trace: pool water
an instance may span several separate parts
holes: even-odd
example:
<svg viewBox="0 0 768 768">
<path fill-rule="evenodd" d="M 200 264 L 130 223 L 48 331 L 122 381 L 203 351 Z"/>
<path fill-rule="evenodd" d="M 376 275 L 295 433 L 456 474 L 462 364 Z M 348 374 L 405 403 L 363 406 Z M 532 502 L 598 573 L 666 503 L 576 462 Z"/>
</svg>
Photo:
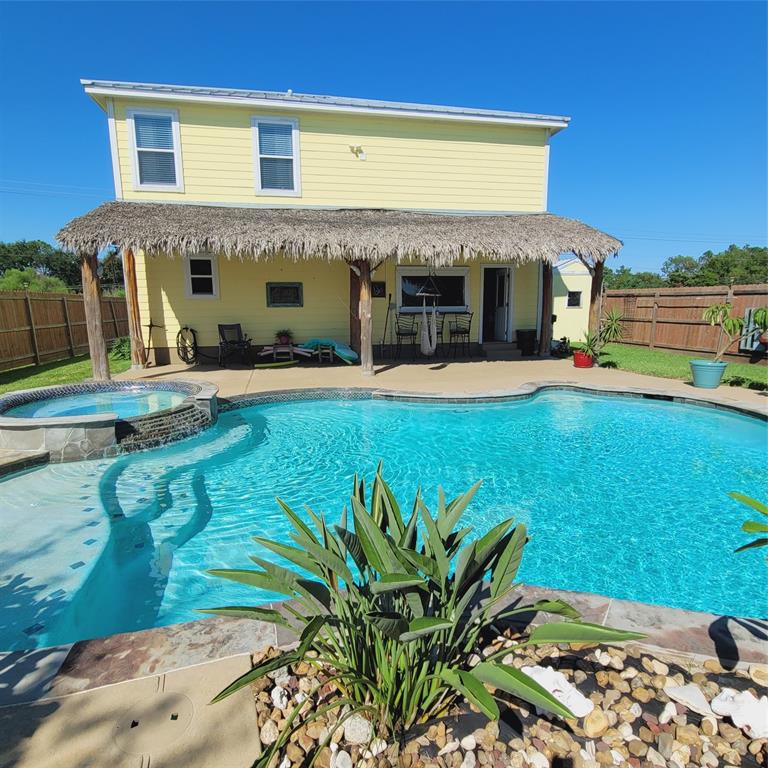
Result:
<svg viewBox="0 0 768 768">
<path fill-rule="evenodd" d="M 205 568 L 252 567 L 248 554 L 271 557 L 249 539 L 256 534 L 287 542 L 288 528 L 273 499 L 278 494 L 298 510 L 305 504 L 337 521 L 356 471 L 371 479 L 380 458 L 384 460 L 385 475 L 406 510 L 418 485 L 433 506 L 439 482 L 454 496 L 480 478 L 484 483 L 464 517 L 480 533 L 509 515 L 527 524 L 531 536 L 518 578 L 528 583 L 732 615 L 765 617 L 768 613 L 764 557 L 757 549 L 734 555 L 733 550 L 748 538 L 738 529 L 750 511 L 725 495 L 733 489 L 765 500 L 768 427 L 761 421 L 712 409 L 646 400 L 549 391 L 529 400 L 503 404 L 441 405 L 378 401 L 322 400 L 258 405 L 221 414 L 218 424 L 197 436 L 162 449 L 106 460 L 51 465 L 0 481 L 0 649 L 33 647 L 196 619 L 195 608 L 254 603 L 277 597 L 205 575 Z"/>
<path fill-rule="evenodd" d="M 116 413 L 119 418 L 129 418 L 143 415 L 170 408 L 180 404 L 188 396 L 178 392 L 159 389 L 139 388 L 135 389 L 80 393 L 34 401 L 13 407 L 4 412 L 4 416 L 35 418 L 71 416 L 106 413 Z"/>
</svg>

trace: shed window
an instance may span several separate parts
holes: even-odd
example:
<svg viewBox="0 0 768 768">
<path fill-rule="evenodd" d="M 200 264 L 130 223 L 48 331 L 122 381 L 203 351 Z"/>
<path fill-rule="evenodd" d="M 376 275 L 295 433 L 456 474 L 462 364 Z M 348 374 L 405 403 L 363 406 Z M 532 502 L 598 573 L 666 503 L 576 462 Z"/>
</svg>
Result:
<svg viewBox="0 0 768 768">
<path fill-rule="evenodd" d="M 218 293 L 216 266 L 213 257 L 209 256 L 196 256 L 187 259 L 187 294 L 191 297 L 200 297 L 215 298 Z"/>
<path fill-rule="evenodd" d="M 582 297 L 582 291 L 568 291 L 567 298 L 567 307 L 581 307 Z"/>
<path fill-rule="evenodd" d="M 467 270 L 463 268 L 457 268 L 438 270 L 436 274 L 430 274 L 428 270 L 416 268 L 401 268 L 398 273 L 399 291 L 399 309 L 406 311 L 416 311 L 422 308 L 425 299 L 417 294 L 430 278 L 440 295 L 437 299 L 426 297 L 426 305 L 430 308 L 435 302 L 438 309 L 445 312 L 451 312 L 466 311 L 469 303 L 468 294 L 468 281 Z"/>
<path fill-rule="evenodd" d="M 132 134 L 134 149 L 134 181 L 137 189 L 161 189 L 182 191 L 182 178 L 180 156 L 178 118 L 175 111 L 147 111 L 129 110 L 128 118 L 132 126 Z"/>
<path fill-rule="evenodd" d="M 253 122 L 256 163 L 255 171 L 257 192 L 264 194 L 279 195 L 299 195 L 298 121 L 291 119 L 263 118 L 254 118 Z"/>
<path fill-rule="evenodd" d="M 267 283 L 267 307 L 299 307 L 303 306 L 303 287 L 302 283 Z"/>
</svg>

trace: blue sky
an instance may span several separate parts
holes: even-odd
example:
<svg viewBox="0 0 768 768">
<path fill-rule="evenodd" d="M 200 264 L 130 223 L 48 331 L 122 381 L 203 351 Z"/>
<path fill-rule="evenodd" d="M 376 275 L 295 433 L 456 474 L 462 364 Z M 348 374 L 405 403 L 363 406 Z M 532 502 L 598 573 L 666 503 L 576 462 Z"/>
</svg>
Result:
<svg viewBox="0 0 768 768">
<path fill-rule="evenodd" d="M 0 3 L 0 240 L 50 239 L 63 223 L 113 196 L 106 118 L 79 86 L 80 77 L 297 91 L 572 115 L 572 125 L 552 140 L 549 208 L 554 212 L 582 219 L 622 238 L 626 244 L 618 262 L 639 269 L 658 269 L 666 256 L 718 250 L 732 242 L 765 245 L 768 226 L 766 126 L 766 4 L 741 2 L 397 3 L 74 3 Z"/>
</svg>

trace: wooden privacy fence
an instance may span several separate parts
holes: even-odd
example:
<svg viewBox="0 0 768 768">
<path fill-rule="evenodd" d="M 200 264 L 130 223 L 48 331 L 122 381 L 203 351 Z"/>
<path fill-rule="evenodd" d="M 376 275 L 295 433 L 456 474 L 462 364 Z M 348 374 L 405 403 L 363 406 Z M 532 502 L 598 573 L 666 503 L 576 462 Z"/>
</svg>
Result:
<svg viewBox="0 0 768 768">
<path fill-rule="evenodd" d="M 708 354 L 713 354 L 718 341 L 719 332 L 702 319 L 703 311 L 712 304 L 727 302 L 732 304 L 734 314 L 744 317 L 748 310 L 768 305 L 768 284 L 749 285 L 634 289 L 605 291 L 604 310 L 617 309 L 623 316 L 624 336 L 622 343 L 635 344 L 649 347 Z M 733 359 L 743 359 L 753 357 L 756 353 L 747 345 L 736 343 L 729 350 L 729 356 Z"/>
<path fill-rule="evenodd" d="M 29 364 L 56 361 L 88 352 L 88 345 L 83 296 L 74 294 L 11 292 L 0 292 L 0 371 Z M 103 332 L 107 342 L 128 334 L 127 313 L 125 299 L 121 297 L 102 297 Z"/>
</svg>

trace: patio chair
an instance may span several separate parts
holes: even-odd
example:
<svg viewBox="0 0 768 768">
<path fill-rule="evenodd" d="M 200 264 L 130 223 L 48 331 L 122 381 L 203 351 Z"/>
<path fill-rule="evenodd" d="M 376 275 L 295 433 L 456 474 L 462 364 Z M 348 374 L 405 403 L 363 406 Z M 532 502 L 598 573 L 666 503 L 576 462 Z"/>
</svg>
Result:
<svg viewBox="0 0 768 768">
<path fill-rule="evenodd" d="M 218 324 L 219 344 L 218 362 L 220 367 L 223 367 L 228 357 L 236 353 L 240 353 L 241 357 L 242 363 L 246 365 L 246 359 L 251 347 L 251 341 L 246 334 L 243 333 L 241 325 L 239 324 Z"/>
<path fill-rule="evenodd" d="M 395 357 L 399 359 L 404 341 L 412 345 L 412 356 L 415 356 L 416 342 L 418 331 L 417 316 L 414 314 L 397 314 L 395 317 L 395 326 L 396 344 Z"/>
<path fill-rule="evenodd" d="M 452 351 L 454 359 L 455 357 L 460 346 L 462 356 L 469 353 L 471 323 L 474 312 L 465 314 L 456 315 L 454 320 L 449 321 L 449 351 Z"/>
</svg>

